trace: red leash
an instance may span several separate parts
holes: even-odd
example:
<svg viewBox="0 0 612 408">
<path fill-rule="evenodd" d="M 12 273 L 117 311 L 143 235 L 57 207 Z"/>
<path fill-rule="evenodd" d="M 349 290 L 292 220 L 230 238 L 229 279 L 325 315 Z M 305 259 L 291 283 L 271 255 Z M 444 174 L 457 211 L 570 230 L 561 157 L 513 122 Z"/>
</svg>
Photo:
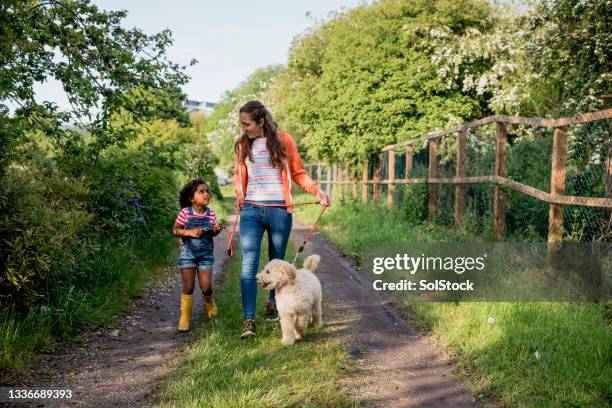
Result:
<svg viewBox="0 0 612 408">
<path fill-rule="evenodd" d="M 321 202 L 317 201 L 312 201 L 308 202 L 296 203 L 290 206 L 283 204 L 268 204 L 260 203 L 249 201 L 245 201 L 239 205 L 237 215 L 234 222 L 231 233 L 228 233 L 225 227 L 228 239 L 227 255 L 234 257 L 233 244 L 233 239 L 237 225 L 239 220 L 241 209 L 244 204 L 254 204 L 259 206 L 272 207 L 296 207 L 301 205 L 318 204 Z M 310 238 L 319 222 L 323 213 L 327 207 L 323 206 L 321 211 L 314 225 L 310 230 L 295 256 L 293 261 L 294 265 L 297 259 L 298 255 L 303 251 L 307 240 Z"/>
<path fill-rule="evenodd" d="M 292 261 L 292 263 L 294 266 L 300 253 L 303 252 L 306 243 L 312 235 L 314 232 L 316 228 L 319 223 L 324 211 L 328 207 L 324 206 L 323 206 L 316 221 L 315 222 L 307 235 L 298 249 Z"/>
</svg>

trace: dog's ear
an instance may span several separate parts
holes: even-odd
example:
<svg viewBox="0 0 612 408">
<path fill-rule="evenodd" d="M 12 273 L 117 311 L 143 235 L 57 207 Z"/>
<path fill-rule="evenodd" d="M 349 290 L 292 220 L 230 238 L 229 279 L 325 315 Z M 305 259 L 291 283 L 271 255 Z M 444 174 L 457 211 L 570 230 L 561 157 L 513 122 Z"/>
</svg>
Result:
<svg viewBox="0 0 612 408">
<path fill-rule="evenodd" d="M 280 268 L 280 278 L 278 284 L 278 288 L 287 285 L 293 285 L 296 276 L 295 269 L 292 265 L 288 263 L 284 263 Z"/>
</svg>

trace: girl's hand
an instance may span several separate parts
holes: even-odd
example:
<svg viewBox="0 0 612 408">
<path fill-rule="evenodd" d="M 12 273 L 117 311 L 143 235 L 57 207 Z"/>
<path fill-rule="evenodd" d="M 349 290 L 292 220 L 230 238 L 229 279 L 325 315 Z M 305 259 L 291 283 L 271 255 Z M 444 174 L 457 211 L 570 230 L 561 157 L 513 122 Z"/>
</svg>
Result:
<svg viewBox="0 0 612 408">
<path fill-rule="evenodd" d="M 213 232 L 214 234 L 218 234 L 221 230 L 222 229 L 220 225 L 216 223 L 213 226 Z"/>
<path fill-rule="evenodd" d="M 331 206 L 331 200 L 327 194 L 322 190 L 319 190 L 316 196 L 319 199 L 322 206 Z"/>
<path fill-rule="evenodd" d="M 201 237 L 203 233 L 202 229 L 198 228 L 196 228 L 187 230 L 186 231 L 189 237 L 198 238 L 200 238 Z"/>
</svg>

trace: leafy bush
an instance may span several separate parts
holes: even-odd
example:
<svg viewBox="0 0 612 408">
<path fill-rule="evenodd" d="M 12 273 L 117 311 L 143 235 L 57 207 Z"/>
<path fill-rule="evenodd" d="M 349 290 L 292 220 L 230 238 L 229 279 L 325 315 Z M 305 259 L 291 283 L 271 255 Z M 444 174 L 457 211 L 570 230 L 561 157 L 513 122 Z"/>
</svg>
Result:
<svg viewBox="0 0 612 408">
<path fill-rule="evenodd" d="M 5 177 L 0 180 L 0 244 L 3 256 L 2 263 L 3 274 L 0 278 L 0 303 L 14 302 L 22 308 L 27 307 L 36 302 L 45 295 L 45 287 L 66 269 L 75 265 L 81 260 L 93 253 L 98 246 L 86 237 L 95 232 L 92 215 L 86 208 L 88 192 L 79 181 L 65 178 L 59 174 L 36 168 L 26 169 L 14 169 Z"/>
<path fill-rule="evenodd" d="M 173 166 L 164 166 L 160 167 L 152 165 L 149 156 L 149 152 L 137 151 L 114 151 L 102 158 L 88 180 L 92 193 L 90 204 L 98 217 L 96 221 L 105 233 L 118 234 L 116 233 L 133 234 L 137 231 L 150 228 L 160 227 L 177 208 L 176 199 L 178 188 L 173 171 Z"/>
<path fill-rule="evenodd" d="M 414 185 L 406 185 L 405 191 L 403 193 L 400 205 L 401 207 L 401 211 L 404 215 L 406 220 L 411 224 L 415 225 L 423 223 L 427 218 L 428 187 L 427 185 L 423 184 L 420 185 L 416 184 Z"/>
</svg>

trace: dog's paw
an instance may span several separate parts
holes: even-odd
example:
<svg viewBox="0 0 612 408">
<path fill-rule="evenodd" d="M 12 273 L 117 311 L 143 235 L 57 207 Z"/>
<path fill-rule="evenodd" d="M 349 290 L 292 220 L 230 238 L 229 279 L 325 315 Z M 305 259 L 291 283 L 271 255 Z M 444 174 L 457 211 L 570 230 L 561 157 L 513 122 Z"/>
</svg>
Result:
<svg viewBox="0 0 612 408">
<path fill-rule="evenodd" d="M 295 339 L 293 338 L 283 338 L 281 341 L 281 343 L 285 346 L 293 345 L 295 343 Z"/>
</svg>

